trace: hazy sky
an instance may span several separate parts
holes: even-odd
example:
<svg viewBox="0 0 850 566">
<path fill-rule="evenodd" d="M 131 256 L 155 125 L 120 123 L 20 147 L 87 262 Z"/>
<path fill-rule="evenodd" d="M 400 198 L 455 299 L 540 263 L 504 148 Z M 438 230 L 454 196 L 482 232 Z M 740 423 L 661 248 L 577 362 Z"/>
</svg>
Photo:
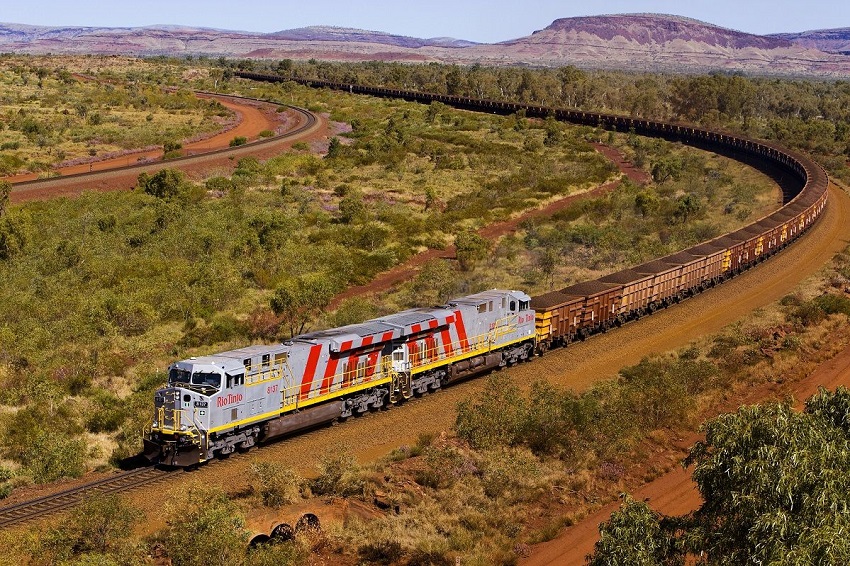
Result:
<svg viewBox="0 0 850 566">
<path fill-rule="evenodd" d="M 741 31 L 760 34 L 830 28 L 850 27 L 850 9 L 845 0 L 481 0 L 394 0 L 152 0 L 132 1 L 4 0 L 0 6 L 0 22 L 56 26 L 86 26 L 131 27 L 159 24 L 170 24 L 261 32 L 270 32 L 312 25 L 344 26 L 424 38 L 445 36 L 482 42 L 495 42 L 520 37 L 547 26 L 557 18 L 604 14 L 650 12 L 682 15 Z"/>
</svg>

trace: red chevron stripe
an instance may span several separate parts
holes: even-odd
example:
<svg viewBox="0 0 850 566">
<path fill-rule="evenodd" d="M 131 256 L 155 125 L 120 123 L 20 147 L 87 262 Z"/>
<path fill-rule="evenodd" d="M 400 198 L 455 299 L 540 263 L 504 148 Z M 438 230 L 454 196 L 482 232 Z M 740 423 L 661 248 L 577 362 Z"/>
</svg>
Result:
<svg viewBox="0 0 850 566">
<path fill-rule="evenodd" d="M 306 364 L 301 386 L 301 398 L 304 399 L 309 395 L 312 385 L 322 348 L 322 344 L 318 344 L 311 347 Z"/>
<path fill-rule="evenodd" d="M 455 317 L 455 325 L 457 332 L 459 340 L 460 348 L 462 352 L 469 350 L 469 344 L 467 335 L 461 310 L 454 311 Z"/>
<path fill-rule="evenodd" d="M 448 328 L 445 328 L 440 334 L 443 347 L 445 355 L 447 358 L 452 356 L 453 350 L 451 336 L 450 332 Z"/>
<path fill-rule="evenodd" d="M 332 384 L 333 379 L 336 374 L 337 367 L 340 359 L 332 356 L 328 360 L 324 374 L 320 394 L 328 393 Z"/>
</svg>

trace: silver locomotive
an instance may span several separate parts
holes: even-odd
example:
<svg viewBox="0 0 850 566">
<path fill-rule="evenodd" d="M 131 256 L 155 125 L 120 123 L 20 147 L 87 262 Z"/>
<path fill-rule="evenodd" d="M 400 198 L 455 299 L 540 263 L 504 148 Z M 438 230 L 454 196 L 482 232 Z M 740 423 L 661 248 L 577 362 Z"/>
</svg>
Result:
<svg viewBox="0 0 850 566">
<path fill-rule="evenodd" d="M 441 307 L 413 309 L 356 324 L 302 335 L 282 344 L 250 346 L 213 355 L 180 360 L 169 367 L 168 386 L 155 392 L 155 415 L 144 434 L 145 454 L 153 462 L 175 466 L 190 466 L 308 428 L 399 402 L 416 394 L 436 390 L 451 382 L 530 358 L 535 349 L 535 313 L 530 307 L 530 297 L 522 291 L 492 290 L 456 299 Z"/>
</svg>

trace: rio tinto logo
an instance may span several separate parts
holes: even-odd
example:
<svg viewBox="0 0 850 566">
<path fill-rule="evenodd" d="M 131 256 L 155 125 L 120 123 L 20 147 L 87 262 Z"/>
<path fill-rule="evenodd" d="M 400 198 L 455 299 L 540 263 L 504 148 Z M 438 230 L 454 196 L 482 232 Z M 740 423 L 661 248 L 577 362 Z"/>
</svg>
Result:
<svg viewBox="0 0 850 566">
<path fill-rule="evenodd" d="M 219 408 L 227 406 L 231 404 L 241 402 L 243 398 L 243 394 L 229 394 L 216 398 L 216 406 Z"/>
</svg>

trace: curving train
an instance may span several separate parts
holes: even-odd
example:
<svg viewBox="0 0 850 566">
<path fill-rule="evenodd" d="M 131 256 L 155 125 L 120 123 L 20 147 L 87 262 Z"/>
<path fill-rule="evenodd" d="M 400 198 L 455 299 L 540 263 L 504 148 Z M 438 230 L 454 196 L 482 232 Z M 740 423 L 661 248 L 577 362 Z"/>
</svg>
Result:
<svg viewBox="0 0 850 566">
<path fill-rule="evenodd" d="M 828 180 L 824 171 L 808 158 L 769 144 L 687 126 L 609 115 L 569 111 L 501 102 L 318 81 L 301 81 L 311 85 L 428 102 L 435 100 L 470 110 L 509 113 L 524 109 L 529 116 L 552 116 L 564 120 L 675 139 L 743 159 L 772 164 L 795 180 L 782 208 L 744 228 L 680 252 L 599 278 L 532 298 L 522 291 L 496 289 L 455 299 L 440 307 L 413 309 L 353 325 L 306 334 L 280 344 L 254 346 L 176 362 L 170 366 L 167 386 L 155 393 L 154 418 L 144 432 L 145 455 L 153 462 L 175 466 L 190 466 L 305 429 L 394 404 L 457 381 L 520 362 L 668 306 L 730 278 L 784 248 L 815 222 L 826 207 Z M 245 78 L 280 81 L 281 77 L 237 72 Z"/>
</svg>

